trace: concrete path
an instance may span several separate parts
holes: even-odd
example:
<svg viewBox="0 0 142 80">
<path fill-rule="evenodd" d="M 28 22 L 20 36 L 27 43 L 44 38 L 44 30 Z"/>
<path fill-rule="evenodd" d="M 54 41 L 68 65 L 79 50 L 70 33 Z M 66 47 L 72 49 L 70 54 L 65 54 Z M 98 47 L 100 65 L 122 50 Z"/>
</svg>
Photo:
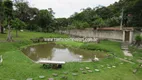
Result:
<svg viewBox="0 0 142 80">
<path fill-rule="evenodd" d="M 127 50 L 123 50 L 124 55 L 127 56 L 132 57 L 133 55 Z"/>
<path fill-rule="evenodd" d="M 121 49 L 122 49 L 125 56 L 133 57 L 133 56 L 128 50 L 129 43 L 125 42 L 123 44 L 122 42 Z"/>
<path fill-rule="evenodd" d="M 122 58 L 118 58 L 122 61 L 127 62 L 132 64 L 136 64 L 133 62 Z"/>
</svg>

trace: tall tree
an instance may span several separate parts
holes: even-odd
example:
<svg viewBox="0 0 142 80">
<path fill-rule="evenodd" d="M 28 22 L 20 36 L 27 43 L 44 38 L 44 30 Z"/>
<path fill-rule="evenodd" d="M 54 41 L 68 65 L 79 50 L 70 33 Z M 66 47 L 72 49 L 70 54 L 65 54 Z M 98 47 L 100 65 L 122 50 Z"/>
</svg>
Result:
<svg viewBox="0 0 142 80">
<path fill-rule="evenodd" d="M 57 18 L 56 21 L 57 29 L 59 29 L 67 27 L 69 23 L 68 19 L 64 18 Z"/>
<path fill-rule="evenodd" d="M 30 6 L 29 8 L 28 2 L 27 2 L 23 0 L 15 0 L 15 1 L 14 5 L 16 9 L 15 10 L 15 14 L 16 12 L 15 16 L 21 20 L 25 22 L 28 22 L 30 19 L 30 14 L 28 13 L 32 12 L 30 10 Z"/>
<path fill-rule="evenodd" d="M 29 10 L 30 20 L 26 23 L 29 25 L 25 28 L 31 31 L 36 30 L 36 31 L 40 31 L 39 28 L 41 27 L 38 26 L 37 19 L 36 18 L 39 12 L 40 11 L 36 8 L 29 8 L 30 12 Z"/>
<path fill-rule="evenodd" d="M 42 31 L 46 32 L 50 30 L 52 27 L 50 24 L 53 22 L 53 15 L 47 10 L 40 10 L 39 13 L 36 18 L 37 20 L 38 25 L 42 28 Z"/>
<path fill-rule="evenodd" d="M 4 28 L 3 30 L 2 22 L 4 18 L 4 11 L 3 0 L 0 0 L 0 30 L 3 35 L 4 32 Z"/>
<path fill-rule="evenodd" d="M 113 14 L 112 13 L 110 9 L 104 6 L 103 6 L 99 8 L 95 11 L 97 15 L 104 19 L 111 18 Z"/>
<path fill-rule="evenodd" d="M 142 7 L 141 9 L 142 5 L 142 0 L 132 0 L 128 1 L 130 0 L 125 0 L 127 7 L 126 6 L 126 11 L 125 12 L 128 18 L 128 25 L 130 26 L 134 26 L 141 27 L 142 26 L 142 22 L 141 24 L 142 21 L 142 17 L 141 19 L 142 15 Z"/>
<path fill-rule="evenodd" d="M 24 22 L 17 18 L 15 18 L 15 19 L 11 21 L 12 27 L 16 29 L 16 37 L 18 37 L 18 30 L 19 30 L 26 26 L 26 24 Z"/>
<path fill-rule="evenodd" d="M 8 28 L 8 32 L 7 41 L 12 41 L 11 28 L 11 20 L 13 16 L 12 12 L 13 14 L 13 4 L 11 0 L 4 0 L 4 11 L 5 9 L 4 13 L 6 17 Z"/>
<path fill-rule="evenodd" d="M 15 8 L 14 14 L 15 12 L 15 17 L 20 19 L 20 20 L 25 22 L 27 25 L 28 26 L 24 28 L 32 31 L 34 30 L 39 31 L 38 29 L 40 28 L 38 27 L 36 18 L 39 12 L 40 11 L 36 8 L 32 7 L 29 6 L 29 3 L 24 0 L 15 0 L 14 4 Z"/>
</svg>

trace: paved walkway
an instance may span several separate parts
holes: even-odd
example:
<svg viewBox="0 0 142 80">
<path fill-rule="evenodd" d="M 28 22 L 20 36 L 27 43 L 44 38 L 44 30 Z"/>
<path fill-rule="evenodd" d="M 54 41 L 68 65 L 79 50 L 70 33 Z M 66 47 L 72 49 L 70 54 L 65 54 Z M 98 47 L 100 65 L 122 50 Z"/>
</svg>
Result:
<svg viewBox="0 0 142 80">
<path fill-rule="evenodd" d="M 121 49 L 122 49 L 125 56 L 133 57 L 131 56 L 133 56 L 128 50 L 129 43 L 125 42 L 123 44 L 122 42 Z"/>
<path fill-rule="evenodd" d="M 122 61 L 127 62 L 132 64 L 136 64 L 133 62 L 122 58 L 118 58 Z"/>
<path fill-rule="evenodd" d="M 127 56 L 132 57 L 133 55 L 127 50 L 123 50 L 124 55 Z"/>
</svg>

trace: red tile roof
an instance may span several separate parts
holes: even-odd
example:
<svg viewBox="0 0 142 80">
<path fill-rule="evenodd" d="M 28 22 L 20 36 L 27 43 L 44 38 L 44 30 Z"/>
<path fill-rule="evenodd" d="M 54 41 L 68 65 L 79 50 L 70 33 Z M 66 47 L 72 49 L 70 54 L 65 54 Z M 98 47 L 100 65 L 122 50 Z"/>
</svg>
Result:
<svg viewBox="0 0 142 80">
<path fill-rule="evenodd" d="M 97 30 L 113 30 L 116 31 L 114 30 L 119 31 L 121 30 L 120 27 L 105 27 L 101 28 L 97 28 Z M 134 28 L 132 27 L 123 27 L 122 31 L 123 30 L 132 30 L 133 32 Z"/>
</svg>

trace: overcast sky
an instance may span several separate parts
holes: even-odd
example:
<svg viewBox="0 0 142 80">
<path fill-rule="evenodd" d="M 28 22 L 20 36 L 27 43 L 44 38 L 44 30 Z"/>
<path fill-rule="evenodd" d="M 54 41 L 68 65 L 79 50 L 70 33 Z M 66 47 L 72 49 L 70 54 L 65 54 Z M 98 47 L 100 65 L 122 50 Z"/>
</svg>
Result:
<svg viewBox="0 0 142 80">
<path fill-rule="evenodd" d="M 84 8 L 90 7 L 93 8 L 99 5 L 107 6 L 117 1 L 120 1 L 118 0 L 27 0 L 29 1 L 31 6 L 36 7 L 39 9 L 45 9 L 52 8 L 55 13 L 55 17 L 57 18 L 62 17 L 66 17 L 66 18 L 71 16 L 74 12 L 80 12 L 81 9 Z"/>
</svg>

